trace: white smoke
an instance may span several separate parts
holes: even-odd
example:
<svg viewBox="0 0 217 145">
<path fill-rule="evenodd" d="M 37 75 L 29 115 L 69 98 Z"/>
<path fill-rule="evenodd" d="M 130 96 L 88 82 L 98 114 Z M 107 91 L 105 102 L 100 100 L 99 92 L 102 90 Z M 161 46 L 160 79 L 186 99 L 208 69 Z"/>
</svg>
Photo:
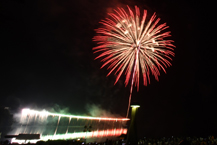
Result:
<svg viewBox="0 0 217 145">
<path fill-rule="evenodd" d="M 101 107 L 101 105 L 89 104 L 87 104 L 86 107 L 86 109 L 91 116 L 96 117 L 120 117 L 120 115 L 114 114 L 109 111 L 106 110 Z"/>
</svg>

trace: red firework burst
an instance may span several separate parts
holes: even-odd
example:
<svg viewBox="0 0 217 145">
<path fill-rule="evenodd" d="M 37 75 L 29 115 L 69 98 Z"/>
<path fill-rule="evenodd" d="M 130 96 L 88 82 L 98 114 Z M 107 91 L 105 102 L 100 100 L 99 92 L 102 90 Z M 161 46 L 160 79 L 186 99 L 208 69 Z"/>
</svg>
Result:
<svg viewBox="0 0 217 145">
<path fill-rule="evenodd" d="M 160 74 L 161 69 L 166 73 L 165 67 L 166 68 L 172 65 L 170 62 L 173 59 L 170 57 L 175 55 L 173 51 L 174 51 L 175 46 L 172 44 L 173 40 L 163 39 L 170 36 L 170 31 L 162 31 L 168 28 L 167 23 L 159 24 L 160 18 L 156 18 L 155 12 L 150 19 L 150 20 L 146 22 L 147 12 L 145 9 L 142 17 L 140 17 L 140 12 L 139 8 L 135 5 L 135 14 L 127 5 L 128 9 L 127 13 L 123 8 L 119 8 L 113 11 L 116 13 L 109 13 L 110 18 L 105 18 L 107 19 L 101 21 L 102 27 L 95 30 L 97 34 L 92 40 L 97 42 L 98 46 L 93 48 L 94 53 L 100 53 L 95 59 L 101 58 L 101 61 L 104 62 L 101 68 L 108 66 L 109 72 L 107 76 L 113 72 L 117 75 L 115 83 L 116 83 L 124 72 L 126 76 L 125 83 L 125 87 L 129 82 L 131 77 L 131 85 L 130 98 L 131 100 L 132 88 L 135 81 L 135 86 L 137 86 L 137 91 L 139 88 L 139 83 L 140 73 L 142 73 L 144 85 L 150 84 L 150 73 L 154 76 L 156 80 L 160 80 L 158 78 Z"/>
</svg>

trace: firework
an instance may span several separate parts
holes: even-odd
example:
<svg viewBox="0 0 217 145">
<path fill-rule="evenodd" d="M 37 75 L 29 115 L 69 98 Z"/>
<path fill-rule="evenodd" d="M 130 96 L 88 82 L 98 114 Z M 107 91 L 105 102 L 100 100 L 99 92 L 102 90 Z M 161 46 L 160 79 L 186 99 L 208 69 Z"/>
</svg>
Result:
<svg viewBox="0 0 217 145">
<path fill-rule="evenodd" d="M 85 138 L 102 137 L 117 136 L 121 136 L 119 135 L 125 134 L 127 133 L 127 129 L 112 129 L 108 130 L 100 130 L 89 132 L 81 132 L 65 134 L 51 135 L 42 135 L 40 139 L 30 140 L 18 140 L 14 138 L 12 139 L 11 143 L 17 143 L 22 144 L 27 142 L 34 143 L 35 143 L 39 141 L 57 140 L 61 140 L 59 139 L 66 140 L 70 139 Z"/>
<path fill-rule="evenodd" d="M 28 115 L 30 119 L 31 117 L 32 119 L 38 116 L 39 116 L 39 118 L 44 120 L 45 119 L 49 116 L 57 116 L 59 117 L 58 122 L 61 117 L 67 117 L 71 119 L 72 118 L 82 119 L 97 120 L 114 121 L 127 121 L 130 119 L 126 118 L 119 118 L 99 117 L 83 116 L 73 115 L 69 115 L 63 114 L 53 113 L 46 111 L 40 111 L 28 109 L 22 109 L 22 112 L 21 122 L 23 122 L 22 120 L 25 120 Z"/>
<path fill-rule="evenodd" d="M 158 25 L 160 18 L 156 18 L 155 12 L 150 19 L 150 20 L 146 22 L 147 12 L 145 9 L 143 15 L 140 19 L 140 12 L 139 8 L 135 5 L 135 14 L 127 5 L 128 9 L 127 13 L 123 8 L 119 8 L 113 13 L 109 13 L 110 18 L 105 18 L 107 19 L 101 21 L 102 27 L 96 29 L 97 35 L 92 39 L 98 43 L 98 46 L 93 48 L 94 53 L 98 53 L 99 54 L 95 59 L 101 58 L 103 64 L 101 68 L 108 66 L 109 72 L 107 76 L 114 72 L 115 75 L 117 75 L 115 83 L 116 83 L 124 72 L 126 76 L 125 83 L 126 87 L 131 79 L 131 85 L 129 101 L 129 106 L 131 99 L 133 84 L 135 83 L 138 92 L 139 87 L 140 73 L 142 74 L 143 78 L 143 83 L 145 86 L 150 83 L 150 73 L 154 76 L 157 81 L 160 74 L 160 70 L 163 70 L 166 74 L 165 68 L 171 66 L 170 62 L 172 59 L 171 57 L 175 55 L 173 51 L 175 46 L 172 44 L 172 40 L 164 39 L 170 36 L 170 31 L 165 31 L 168 27 L 165 23 Z M 128 106 L 127 117 L 128 115 L 129 108 Z"/>
<path fill-rule="evenodd" d="M 122 126 L 118 126 L 113 123 L 116 122 L 121 122 L 119 123 L 125 122 L 129 120 L 128 118 L 116 118 L 96 117 L 84 116 L 70 115 L 54 113 L 49 112 L 44 110 L 40 111 L 29 109 L 25 108 L 27 109 L 22 109 L 21 120 L 21 128 L 18 128 L 18 130 L 15 134 L 17 135 L 21 133 L 24 134 L 33 133 L 40 134 L 40 139 L 32 140 L 18 140 L 14 138 L 13 137 L 12 142 L 16 143 L 23 143 L 28 142 L 35 143 L 38 141 L 56 140 L 61 139 L 68 140 L 66 139 L 86 138 L 103 137 L 116 136 L 120 136 L 121 134 L 125 134 L 127 133 L 127 129 L 123 128 Z M 49 134 L 51 133 L 46 133 L 42 131 L 39 131 L 40 130 L 39 126 L 37 126 L 37 130 L 39 128 L 36 133 L 33 127 L 33 130 L 27 128 L 28 125 L 28 127 L 32 127 L 31 122 L 34 122 L 38 120 L 36 118 L 40 119 L 37 121 L 42 121 L 46 122 L 48 116 L 58 117 L 56 128 L 53 135 Z M 71 119 L 82 120 L 87 120 L 92 122 L 94 120 L 98 122 L 104 121 L 103 124 L 103 128 L 102 128 L 100 128 L 100 124 L 95 125 L 92 129 L 84 132 L 81 132 L 82 129 L 83 131 L 83 127 L 79 129 L 79 126 L 81 126 L 81 121 L 80 123 L 76 125 L 76 133 L 74 129 L 73 133 L 68 131 L 69 127 L 73 127 L 74 126 L 70 126 Z M 67 129 L 65 133 L 57 134 L 57 132 L 60 120 L 63 116 L 69 119 L 69 121 Z M 106 126 L 105 122 L 109 122 L 112 124 L 112 128 L 107 127 L 107 129 L 104 128 Z M 85 121 L 85 125 L 89 124 Z M 25 127 L 22 129 L 23 125 Z M 43 127 L 46 128 L 46 126 Z"/>
</svg>

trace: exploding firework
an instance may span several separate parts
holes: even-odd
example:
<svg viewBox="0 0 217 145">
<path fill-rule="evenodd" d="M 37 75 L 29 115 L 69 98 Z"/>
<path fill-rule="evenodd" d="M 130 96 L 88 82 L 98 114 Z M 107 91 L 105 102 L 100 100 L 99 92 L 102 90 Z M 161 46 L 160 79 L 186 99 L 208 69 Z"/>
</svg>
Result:
<svg viewBox="0 0 217 145">
<path fill-rule="evenodd" d="M 140 12 L 139 8 L 135 5 L 135 14 L 127 5 L 128 9 L 128 13 L 122 8 L 118 8 L 118 10 L 114 10 L 116 13 L 109 13 L 110 18 L 105 18 L 107 19 L 101 21 L 102 27 L 96 29 L 97 35 L 92 39 L 98 43 L 98 46 L 93 48 L 94 53 L 100 53 L 95 59 L 101 58 L 103 64 L 101 68 L 108 66 L 109 72 L 107 76 L 114 72 L 115 75 L 117 75 L 115 83 L 116 83 L 124 72 L 126 76 L 125 83 L 126 87 L 131 79 L 131 85 L 129 101 L 129 106 L 130 106 L 133 84 L 139 89 L 139 83 L 140 73 L 142 73 L 143 79 L 143 83 L 145 86 L 150 83 L 150 74 L 152 74 L 158 82 L 161 68 L 166 74 L 165 68 L 171 66 L 170 62 L 172 59 L 171 57 L 175 55 L 173 51 L 175 46 L 172 44 L 172 40 L 164 39 L 170 36 L 170 31 L 165 31 L 168 27 L 165 23 L 158 25 L 160 18 L 156 18 L 155 12 L 150 19 L 150 20 L 146 22 L 147 12 L 145 9 L 143 15 L 140 19 Z M 128 116 L 129 108 L 128 106 L 127 116 Z"/>
<path fill-rule="evenodd" d="M 40 134 L 40 139 L 34 140 L 27 140 L 29 141 L 22 140 L 18 140 L 14 138 L 13 137 L 12 142 L 16 142 L 21 143 L 29 142 L 36 143 L 36 142 L 41 140 L 42 141 L 62 139 L 67 140 L 67 139 L 84 138 L 93 138 L 97 137 L 100 138 L 105 137 L 120 136 L 121 134 L 125 134 L 127 133 L 127 129 L 122 127 L 126 124 L 125 123 L 130 119 L 126 118 L 120 118 L 100 117 L 82 116 L 74 115 L 70 115 L 54 113 L 49 112 L 44 110 L 42 111 L 33 110 L 29 109 L 22 109 L 22 113 L 21 115 L 19 124 L 16 129 L 15 135 L 22 134 Z M 49 120 L 52 118 L 53 119 L 58 118 L 57 123 L 53 120 Z M 61 122 L 62 118 L 64 123 L 65 124 L 61 124 Z M 66 121 L 67 119 L 67 123 L 64 122 L 64 120 Z"/>
<path fill-rule="evenodd" d="M 47 119 L 48 116 L 57 116 L 58 118 L 65 117 L 71 118 L 82 119 L 97 120 L 114 121 L 127 121 L 130 119 L 126 118 L 115 118 L 103 117 L 99 117 L 83 116 L 71 115 L 61 114 L 55 113 L 51 113 L 47 111 L 40 111 L 28 109 L 23 109 L 22 112 L 21 122 L 23 122 L 22 120 L 26 119 L 28 115 L 29 117 L 29 118 L 33 119 L 38 116 L 40 120 L 44 120 Z"/>
</svg>

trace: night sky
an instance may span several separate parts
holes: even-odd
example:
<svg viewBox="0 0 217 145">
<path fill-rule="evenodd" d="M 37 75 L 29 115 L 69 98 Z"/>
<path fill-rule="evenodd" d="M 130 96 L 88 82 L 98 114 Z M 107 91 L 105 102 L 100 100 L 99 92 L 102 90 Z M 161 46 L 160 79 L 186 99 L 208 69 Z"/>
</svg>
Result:
<svg viewBox="0 0 217 145">
<path fill-rule="evenodd" d="M 139 92 L 134 88 L 132 100 L 139 102 L 141 106 L 138 113 L 138 132 L 139 137 L 148 136 L 152 137 L 177 136 L 204 136 L 217 134 L 217 113 L 216 101 L 217 103 L 215 77 L 216 79 L 216 58 L 215 54 L 216 50 L 215 39 L 216 37 L 214 3 L 210 1 L 182 0 L 106 0 L 40 0 L 36 1 L 30 0 L 1 0 L 0 5 L 0 26 L 1 70 L 0 105 L 10 107 L 11 111 L 15 112 L 24 107 L 28 107 L 39 109 L 56 107 L 57 111 L 67 108 L 71 114 L 89 114 L 87 105 L 95 105 L 109 112 L 125 117 L 127 109 L 130 86 L 125 87 L 124 82 L 125 76 L 121 77 L 118 83 L 114 85 L 116 76 L 113 74 L 107 77 L 108 69 L 100 69 L 102 63 L 98 60 L 93 59 L 98 55 L 93 53 L 92 48 L 97 45 L 92 40 L 93 36 L 96 34 L 94 30 L 100 26 L 99 21 L 107 17 L 107 13 L 118 7 L 123 7 L 136 5 L 141 9 L 147 9 L 149 18 L 155 12 L 161 19 L 160 23 L 167 22 L 172 35 L 171 39 L 175 40 L 175 56 L 172 62 L 172 67 L 166 69 L 167 75 L 162 71 L 158 82 L 151 76 L 151 84 L 147 86 L 143 86 L 141 81 Z"/>
</svg>

